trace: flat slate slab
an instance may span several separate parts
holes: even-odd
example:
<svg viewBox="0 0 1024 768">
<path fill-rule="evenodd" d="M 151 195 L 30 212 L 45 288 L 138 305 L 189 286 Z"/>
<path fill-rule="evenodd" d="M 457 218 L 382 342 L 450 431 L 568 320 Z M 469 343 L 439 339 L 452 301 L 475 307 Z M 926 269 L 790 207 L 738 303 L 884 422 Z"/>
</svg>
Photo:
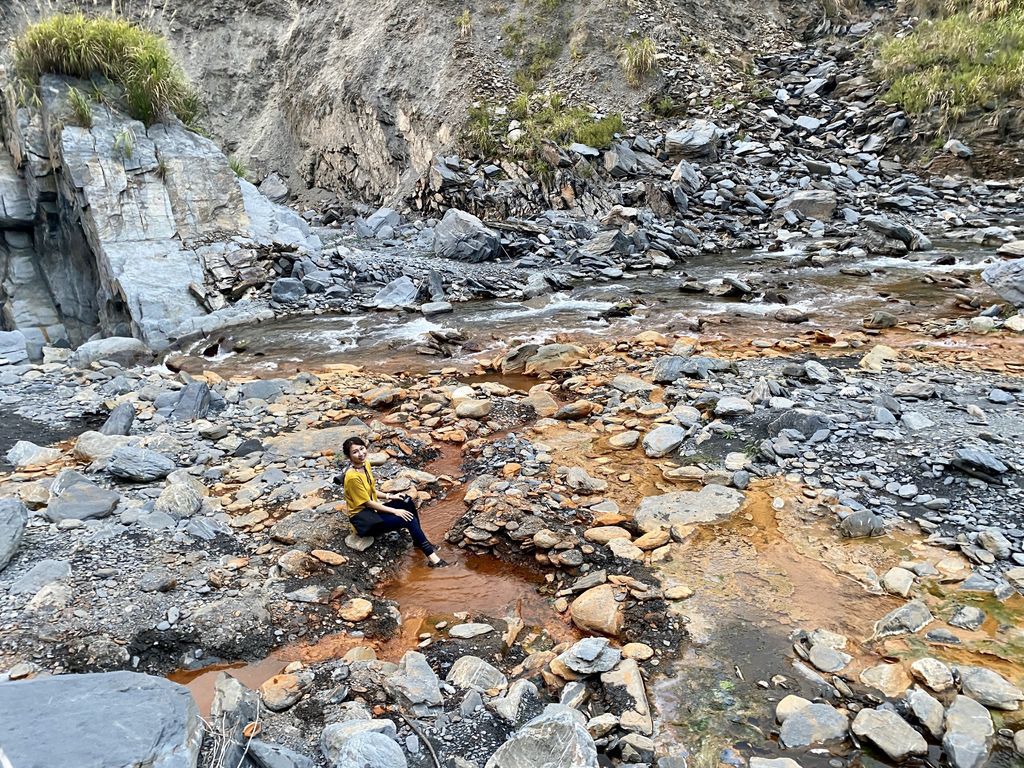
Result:
<svg viewBox="0 0 1024 768">
<path fill-rule="evenodd" d="M 12 765 L 22 768 L 54 768 L 59 765 L 80 768 L 109 768 L 113 766 L 146 766 L 150 768 L 196 768 L 202 736 L 202 724 L 194 700 L 186 688 L 159 677 L 123 671 L 109 673 L 62 675 L 0 684 L 0 748 Z"/>
<path fill-rule="evenodd" d="M 737 511 L 744 503 L 745 497 L 741 491 L 718 485 L 707 485 L 698 492 L 688 491 L 674 492 L 643 498 L 634 517 L 636 523 L 644 532 L 677 524 L 711 523 L 728 517 Z"/>
</svg>

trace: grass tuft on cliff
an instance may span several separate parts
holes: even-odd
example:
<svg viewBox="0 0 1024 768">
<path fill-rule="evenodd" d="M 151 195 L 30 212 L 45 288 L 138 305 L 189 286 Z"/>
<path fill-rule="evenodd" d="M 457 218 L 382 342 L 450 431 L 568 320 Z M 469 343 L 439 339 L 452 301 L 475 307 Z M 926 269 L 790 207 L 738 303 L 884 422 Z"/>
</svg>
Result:
<svg viewBox="0 0 1024 768">
<path fill-rule="evenodd" d="M 965 3 L 955 2 L 946 7 L 950 14 L 944 18 L 924 20 L 906 37 L 889 41 L 880 50 L 880 72 L 892 83 L 885 99 L 913 114 L 933 112 L 946 124 L 960 120 L 973 110 L 995 108 L 1007 100 L 1024 96 L 1024 8 L 987 2 Z"/>
<path fill-rule="evenodd" d="M 520 93 L 503 111 L 487 103 L 471 109 L 465 132 L 466 143 L 482 157 L 492 157 L 502 152 L 518 160 L 533 161 L 538 159 L 541 146 L 547 141 L 564 147 L 576 141 L 596 148 L 607 147 L 623 126 L 621 115 L 613 114 L 597 119 L 587 108 L 567 106 L 559 93 L 537 94 Z M 511 134 L 513 120 L 519 124 Z"/>
<path fill-rule="evenodd" d="M 173 57 L 163 38 L 123 19 L 104 17 L 89 17 L 81 13 L 54 15 L 30 26 L 12 44 L 14 74 L 24 83 L 35 87 L 42 75 L 47 73 L 87 79 L 99 74 L 123 87 L 129 111 L 133 117 L 149 125 L 173 113 L 190 128 L 197 125 L 202 109 L 202 100 Z"/>
</svg>

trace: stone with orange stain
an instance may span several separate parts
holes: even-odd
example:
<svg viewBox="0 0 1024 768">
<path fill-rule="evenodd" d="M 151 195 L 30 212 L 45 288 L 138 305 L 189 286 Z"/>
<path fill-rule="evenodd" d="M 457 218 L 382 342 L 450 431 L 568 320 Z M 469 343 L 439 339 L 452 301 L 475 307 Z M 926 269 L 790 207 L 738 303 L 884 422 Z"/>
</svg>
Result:
<svg viewBox="0 0 1024 768">
<path fill-rule="evenodd" d="M 278 564 L 283 572 L 288 575 L 301 578 L 305 578 L 314 573 L 322 570 L 322 563 L 317 559 L 299 550 L 290 550 L 282 554 L 278 560 Z"/>
<path fill-rule="evenodd" d="M 626 516 L 617 512 L 603 512 L 594 516 L 593 521 L 594 526 L 598 527 L 603 526 L 615 526 L 630 519 Z"/>
<path fill-rule="evenodd" d="M 640 549 L 644 551 L 652 551 L 667 544 L 670 539 L 670 535 L 668 531 L 664 529 L 659 529 L 647 533 L 634 540 L 633 544 Z"/>
<path fill-rule="evenodd" d="M 339 614 L 342 619 L 346 621 L 357 622 L 362 621 L 369 617 L 373 611 L 373 605 L 370 601 L 363 598 L 355 598 L 348 601 L 341 606 L 339 610 Z"/>
<path fill-rule="evenodd" d="M 306 690 L 311 686 L 313 679 L 311 674 L 289 674 L 277 674 L 261 685 L 259 691 L 264 704 L 270 710 L 276 712 L 284 711 L 299 701 Z"/>
<path fill-rule="evenodd" d="M 910 686 L 912 682 L 910 677 L 901 664 L 880 664 L 864 670 L 860 675 L 860 679 L 863 684 L 876 689 L 889 697 L 896 697 L 902 695 Z"/>
<path fill-rule="evenodd" d="M 605 544 L 614 539 L 621 539 L 630 540 L 632 537 L 630 533 L 623 528 L 615 526 L 597 526 L 589 529 L 584 532 L 584 538 L 588 541 L 600 544 Z"/>
<path fill-rule="evenodd" d="M 339 566 L 348 562 L 348 558 L 338 553 L 329 550 L 313 549 L 310 554 L 318 560 L 326 564 L 334 566 Z"/>
<path fill-rule="evenodd" d="M 519 474 L 522 468 L 522 464 L 511 462 L 504 465 L 502 472 L 503 476 L 507 478 L 514 477 Z"/>
<path fill-rule="evenodd" d="M 621 632 L 624 620 L 622 605 L 616 601 L 615 589 L 608 583 L 590 589 L 584 592 L 574 600 L 570 607 L 570 611 L 574 624 L 582 629 L 609 635 L 616 636 Z"/>
</svg>

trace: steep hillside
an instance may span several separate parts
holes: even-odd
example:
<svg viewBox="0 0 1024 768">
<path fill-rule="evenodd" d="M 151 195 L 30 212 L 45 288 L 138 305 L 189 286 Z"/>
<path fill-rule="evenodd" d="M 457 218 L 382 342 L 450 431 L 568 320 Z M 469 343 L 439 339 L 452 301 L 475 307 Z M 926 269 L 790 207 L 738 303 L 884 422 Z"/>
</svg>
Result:
<svg viewBox="0 0 1024 768">
<path fill-rule="evenodd" d="M 410 192 L 436 151 L 456 145 L 470 105 L 479 98 L 507 101 L 525 87 L 553 88 L 599 110 L 623 112 L 628 120 L 640 116 L 640 105 L 669 97 L 698 111 L 735 84 L 751 54 L 779 45 L 822 16 L 817 4 L 730 2 L 707 7 L 694 2 L 558 1 L 502 3 L 480 0 L 462 6 L 445 3 L 412 4 L 399 0 L 359 3 L 349 0 L 328 4 L 280 0 L 221 0 L 167 4 L 153 1 L 116 4 L 120 12 L 165 34 L 188 71 L 209 98 L 208 128 L 219 142 L 260 176 L 273 170 L 288 178 L 293 191 L 316 186 L 369 199 L 387 199 Z M 0 36 L 7 39 L 29 19 L 38 18 L 55 7 L 96 9 L 92 2 L 28 0 L 0 8 Z M 628 85 L 621 63 L 626 45 L 648 38 L 655 40 L 661 61 L 636 87 Z"/>
</svg>

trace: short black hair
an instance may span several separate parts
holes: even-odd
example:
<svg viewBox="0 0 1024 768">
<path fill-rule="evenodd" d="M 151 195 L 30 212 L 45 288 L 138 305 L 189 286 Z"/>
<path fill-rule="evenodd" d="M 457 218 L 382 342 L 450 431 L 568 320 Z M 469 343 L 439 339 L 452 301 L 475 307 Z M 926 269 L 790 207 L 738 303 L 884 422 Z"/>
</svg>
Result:
<svg viewBox="0 0 1024 768">
<path fill-rule="evenodd" d="M 342 447 L 343 454 L 346 458 L 350 458 L 350 450 L 352 446 L 357 445 L 366 447 L 367 443 L 360 437 L 354 436 L 344 440 Z"/>
</svg>

